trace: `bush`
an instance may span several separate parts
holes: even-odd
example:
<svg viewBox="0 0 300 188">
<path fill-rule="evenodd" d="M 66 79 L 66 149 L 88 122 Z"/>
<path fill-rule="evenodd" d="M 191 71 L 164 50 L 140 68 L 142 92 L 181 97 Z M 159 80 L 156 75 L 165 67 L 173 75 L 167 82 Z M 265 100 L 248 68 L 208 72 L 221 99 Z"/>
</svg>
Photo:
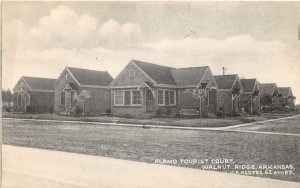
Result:
<svg viewBox="0 0 300 188">
<path fill-rule="evenodd" d="M 53 112 L 53 107 L 51 107 L 48 109 L 49 113 L 53 113 L 54 111 Z"/>
<path fill-rule="evenodd" d="M 28 113 L 32 113 L 33 109 L 31 105 L 30 105 L 26 107 L 26 112 Z"/>
<path fill-rule="evenodd" d="M 11 112 L 11 109 L 7 106 L 3 106 L 2 109 L 3 112 Z"/>
<path fill-rule="evenodd" d="M 111 114 L 111 109 L 109 108 L 108 109 L 107 108 L 105 112 L 107 113 L 105 114 Z"/>
</svg>

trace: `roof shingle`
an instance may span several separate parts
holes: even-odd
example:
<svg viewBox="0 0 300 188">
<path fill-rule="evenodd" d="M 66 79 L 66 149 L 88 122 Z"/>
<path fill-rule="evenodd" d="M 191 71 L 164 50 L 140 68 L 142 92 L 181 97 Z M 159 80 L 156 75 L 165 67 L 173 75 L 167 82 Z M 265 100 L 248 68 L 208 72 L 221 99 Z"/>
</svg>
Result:
<svg viewBox="0 0 300 188">
<path fill-rule="evenodd" d="M 219 87 L 217 88 L 220 89 L 232 89 L 236 79 L 239 76 L 236 74 L 232 74 L 230 75 L 218 75 L 214 76 L 215 79 Z"/>
<path fill-rule="evenodd" d="M 159 84 L 163 84 L 176 85 L 175 81 L 171 73 L 171 70 L 174 68 L 158 65 L 156 64 L 148 63 L 136 60 L 131 60 L 139 67 L 149 76 L 156 82 Z"/>
<path fill-rule="evenodd" d="M 291 88 L 289 87 L 278 87 L 278 90 L 280 94 L 284 97 L 288 97 L 292 96 Z"/>
<path fill-rule="evenodd" d="M 36 90 L 44 90 L 51 91 L 53 90 L 54 92 L 54 86 L 56 79 L 44 78 L 36 77 L 32 77 L 24 76 L 22 77 L 29 86 L 31 89 Z"/>
<path fill-rule="evenodd" d="M 83 85 L 100 86 L 107 86 L 111 83 L 113 79 L 109 73 L 105 71 L 99 71 L 84 69 L 77 68 L 71 67 L 67 67 L 67 68 L 72 74 L 79 83 Z"/>
<path fill-rule="evenodd" d="M 267 83 L 261 84 L 260 82 L 259 87 L 259 89 L 262 96 L 271 96 L 275 93 L 272 92 L 275 91 L 277 87 L 276 83 Z"/>
<path fill-rule="evenodd" d="M 241 79 L 241 83 L 243 88 L 245 92 L 254 92 L 255 85 L 256 83 L 256 79 Z"/>
<path fill-rule="evenodd" d="M 202 79 L 206 72 L 208 68 L 208 66 L 203 66 L 205 67 L 199 67 L 183 68 L 175 69 L 171 70 L 171 72 L 175 81 L 177 85 L 195 85 L 199 84 L 200 80 Z"/>
</svg>

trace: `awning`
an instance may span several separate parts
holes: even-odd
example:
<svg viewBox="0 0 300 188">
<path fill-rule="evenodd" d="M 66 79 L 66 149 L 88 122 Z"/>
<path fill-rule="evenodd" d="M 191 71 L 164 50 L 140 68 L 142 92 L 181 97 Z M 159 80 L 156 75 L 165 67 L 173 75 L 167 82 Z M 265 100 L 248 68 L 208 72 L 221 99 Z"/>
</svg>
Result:
<svg viewBox="0 0 300 188">
<path fill-rule="evenodd" d="M 154 91 L 154 87 L 153 84 L 147 81 L 142 82 L 140 85 L 139 85 L 137 89 L 142 93 L 141 89 L 143 88 L 147 88 L 150 89 L 151 93 L 152 91 L 153 97 L 155 95 Z"/>
<path fill-rule="evenodd" d="M 66 85 L 63 90 L 65 91 L 72 90 L 77 90 L 77 88 L 73 85 L 75 84 L 69 83 L 67 84 Z"/>
</svg>

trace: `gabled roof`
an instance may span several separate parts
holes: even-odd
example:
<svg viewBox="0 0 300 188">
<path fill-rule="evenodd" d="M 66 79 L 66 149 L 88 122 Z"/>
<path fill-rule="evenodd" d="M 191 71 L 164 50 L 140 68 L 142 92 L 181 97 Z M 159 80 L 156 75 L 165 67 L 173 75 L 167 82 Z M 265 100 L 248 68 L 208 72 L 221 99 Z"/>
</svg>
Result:
<svg viewBox="0 0 300 188">
<path fill-rule="evenodd" d="M 134 63 L 141 69 L 151 78 L 158 84 L 165 84 L 172 85 L 176 85 L 175 81 L 171 73 L 171 70 L 175 68 L 168 67 L 150 63 L 148 63 L 136 60 L 134 60 L 130 61 Z"/>
<path fill-rule="evenodd" d="M 196 85 L 200 83 L 201 79 L 202 79 L 209 68 L 208 66 L 199 67 L 179 68 L 174 68 L 155 64 L 151 63 L 148 63 L 136 60 L 134 60 L 130 61 L 134 63 L 143 71 L 153 80 L 158 84 L 177 85 Z"/>
<path fill-rule="evenodd" d="M 27 84 L 30 89 L 31 90 L 48 91 L 54 91 L 54 84 L 56 80 L 56 79 L 47 78 L 35 77 L 22 76 L 20 80 L 18 82 L 15 87 L 16 87 L 21 80 L 25 80 L 23 81 Z M 15 90 L 15 89 L 16 88 L 12 89 Z"/>
<path fill-rule="evenodd" d="M 255 79 L 242 79 L 240 80 L 242 85 L 242 86 L 244 90 L 244 92 L 254 92 L 255 86 L 255 85 L 257 82 L 257 80 Z"/>
<path fill-rule="evenodd" d="M 274 92 L 277 88 L 277 87 L 276 83 L 267 83 L 261 84 L 260 82 L 259 86 L 260 92 L 262 96 L 271 96 L 275 93 Z"/>
<path fill-rule="evenodd" d="M 105 71 L 98 71 L 85 69 L 70 67 L 65 67 L 78 82 L 80 85 L 95 86 L 107 86 L 111 83 L 113 79 L 109 73 Z"/>
<path fill-rule="evenodd" d="M 290 87 L 278 87 L 278 90 L 280 94 L 284 97 L 288 97 L 293 96 L 292 91 Z"/>
<path fill-rule="evenodd" d="M 172 69 L 171 72 L 176 84 L 179 85 L 195 85 L 199 84 L 201 79 L 202 79 L 209 67 L 207 66 L 203 66 L 205 67 L 194 67 L 186 68 Z"/>
<path fill-rule="evenodd" d="M 218 89 L 232 89 L 235 83 L 238 78 L 238 75 L 236 74 L 232 74 L 230 75 L 218 75 L 214 76 L 215 79 L 218 85 Z"/>
</svg>

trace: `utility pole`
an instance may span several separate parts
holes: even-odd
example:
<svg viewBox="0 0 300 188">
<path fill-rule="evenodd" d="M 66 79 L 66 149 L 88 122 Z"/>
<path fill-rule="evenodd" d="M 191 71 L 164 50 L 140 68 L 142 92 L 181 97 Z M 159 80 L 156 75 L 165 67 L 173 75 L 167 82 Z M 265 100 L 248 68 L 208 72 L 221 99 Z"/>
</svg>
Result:
<svg viewBox="0 0 300 188">
<path fill-rule="evenodd" d="M 222 67 L 223 73 L 223 75 L 225 75 L 225 71 L 228 70 L 224 67 Z"/>
</svg>

